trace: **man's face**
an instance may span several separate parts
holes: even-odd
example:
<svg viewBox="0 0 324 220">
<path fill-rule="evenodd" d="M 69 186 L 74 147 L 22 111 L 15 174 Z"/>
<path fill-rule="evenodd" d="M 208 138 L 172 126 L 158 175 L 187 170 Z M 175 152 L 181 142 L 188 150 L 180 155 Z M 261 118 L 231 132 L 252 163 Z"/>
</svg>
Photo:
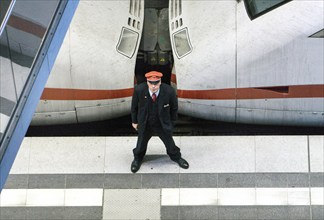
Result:
<svg viewBox="0 0 324 220">
<path fill-rule="evenodd" d="M 155 93 L 156 92 L 159 90 L 161 84 L 161 80 L 153 81 L 149 81 L 148 79 L 147 84 L 151 92 Z"/>
</svg>

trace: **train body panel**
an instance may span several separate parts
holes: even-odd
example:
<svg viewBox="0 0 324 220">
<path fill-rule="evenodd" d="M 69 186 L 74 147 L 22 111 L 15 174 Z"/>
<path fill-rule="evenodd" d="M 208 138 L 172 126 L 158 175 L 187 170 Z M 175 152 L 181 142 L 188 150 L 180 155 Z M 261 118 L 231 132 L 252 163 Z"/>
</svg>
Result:
<svg viewBox="0 0 324 220">
<path fill-rule="evenodd" d="M 101 120 L 117 117 L 129 113 L 131 92 L 134 85 L 134 69 L 136 60 L 136 56 L 141 36 L 144 12 L 143 7 L 143 0 L 135 0 L 132 5 L 130 10 L 130 1 L 81 1 L 78 7 L 62 46 L 55 64 L 50 76 L 42 97 L 31 125 L 71 123 Z"/>
<path fill-rule="evenodd" d="M 183 2 L 183 12 L 179 19 L 183 19 L 183 27 L 189 31 L 188 40 L 192 45 L 192 49 L 183 57 L 175 57 L 175 66 L 178 92 L 180 104 L 179 110 L 183 114 L 206 119 L 245 123 L 288 125 L 324 126 L 323 86 L 324 82 L 323 67 L 323 38 L 311 38 L 310 36 L 323 28 L 323 3 L 316 1 L 292 1 L 252 21 L 247 14 L 243 0 L 239 3 L 231 2 L 206 1 L 199 3 L 195 1 Z M 212 18 L 205 23 L 205 14 L 213 14 Z M 201 14 L 194 18 L 186 15 L 190 14 Z M 175 46 L 176 38 L 171 38 Z"/>
<path fill-rule="evenodd" d="M 310 38 L 309 36 L 322 29 L 323 29 L 323 4 L 318 1 L 292 1 L 252 21 L 248 17 L 242 3 L 238 5 L 237 32 L 237 63 L 238 87 L 263 87 L 312 84 L 323 84 L 323 49 L 323 38 Z"/>
<path fill-rule="evenodd" d="M 171 33 L 173 45 L 178 44 L 173 40 L 180 34 L 182 30 L 187 30 L 188 34 L 188 40 L 192 47 L 189 51 L 188 55 L 184 55 L 179 60 L 179 53 L 174 46 L 175 61 L 174 63 L 177 76 L 177 85 L 178 89 L 191 90 L 198 90 L 220 88 L 235 88 L 235 49 L 236 45 L 235 22 L 235 13 L 236 1 L 182 1 L 182 14 L 170 19 L 171 25 L 182 19 L 183 25 L 173 29 L 171 28 Z"/>
<path fill-rule="evenodd" d="M 323 65 L 323 51 L 324 43 L 323 38 L 311 38 L 310 36 L 323 28 L 323 19 L 318 19 L 323 17 L 323 5 L 316 1 L 293 1 L 251 22 L 246 16 L 245 8 L 239 6 L 238 15 L 238 38 L 237 88 L 255 88 L 277 94 L 283 98 L 273 98 L 270 94 L 262 99 L 257 99 L 249 100 L 241 99 L 237 101 L 237 122 L 262 124 L 318 126 L 324 126 L 324 115 L 323 96 L 311 98 L 304 92 L 312 89 L 309 86 L 317 87 L 324 84 Z M 318 88 L 316 94 L 324 93 L 322 87 Z"/>
</svg>

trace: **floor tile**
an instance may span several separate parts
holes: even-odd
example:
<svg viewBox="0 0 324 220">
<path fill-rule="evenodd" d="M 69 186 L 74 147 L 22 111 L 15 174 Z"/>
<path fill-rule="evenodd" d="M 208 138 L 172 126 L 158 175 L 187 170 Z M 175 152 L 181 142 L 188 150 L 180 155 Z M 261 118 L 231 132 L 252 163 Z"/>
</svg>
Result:
<svg viewBox="0 0 324 220">
<path fill-rule="evenodd" d="M 32 138 L 28 137 L 24 138 L 18 152 L 12 167 L 10 171 L 10 174 L 28 174 L 29 172 L 29 165 L 31 142 Z"/>
<path fill-rule="evenodd" d="M 307 137 L 305 136 L 255 136 L 256 144 L 256 172 L 308 172 L 308 160 Z"/>
<path fill-rule="evenodd" d="M 228 136 L 224 137 L 220 136 L 214 137 L 189 137 L 181 137 L 181 146 L 186 159 L 190 165 L 188 170 L 180 169 L 180 173 L 224 173 L 255 172 L 255 150 L 254 137 L 230 137 Z"/>
<path fill-rule="evenodd" d="M 324 136 L 309 136 L 309 141 L 310 159 L 310 168 L 311 172 L 324 172 Z"/>
<path fill-rule="evenodd" d="M 50 138 L 33 138 L 30 153 L 30 158 L 29 173 L 45 173 L 49 174 L 54 173 L 103 173 L 104 167 L 105 137 L 58 137 Z"/>
<path fill-rule="evenodd" d="M 160 203 L 161 205 L 160 196 L 161 189 L 129 189 L 131 190 L 123 189 L 107 189 L 104 193 L 103 219 L 111 219 L 115 220 L 128 219 L 160 219 Z"/>
<path fill-rule="evenodd" d="M 216 206 L 181 206 L 179 209 L 179 219 L 182 220 L 194 220 L 192 219 L 199 220 L 215 220 L 219 219 L 218 216 L 218 212 L 219 208 Z"/>
</svg>

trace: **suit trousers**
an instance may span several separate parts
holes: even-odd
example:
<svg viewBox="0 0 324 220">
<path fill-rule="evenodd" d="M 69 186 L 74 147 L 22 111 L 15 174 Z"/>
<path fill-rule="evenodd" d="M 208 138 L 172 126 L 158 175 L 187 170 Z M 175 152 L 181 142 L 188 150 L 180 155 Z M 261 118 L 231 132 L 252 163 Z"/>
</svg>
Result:
<svg viewBox="0 0 324 220">
<path fill-rule="evenodd" d="M 165 146 L 167 151 L 167 153 L 172 160 L 176 160 L 180 158 L 181 158 L 180 148 L 176 146 L 172 136 L 172 132 L 165 132 L 160 124 L 154 125 L 150 125 L 148 122 L 145 129 L 143 132 L 139 132 L 137 142 L 136 148 L 133 149 L 134 159 L 142 161 L 146 153 L 147 149 L 147 145 L 149 141 L 153 135 L 157 135 L 161 139 Z"/>
</svg>

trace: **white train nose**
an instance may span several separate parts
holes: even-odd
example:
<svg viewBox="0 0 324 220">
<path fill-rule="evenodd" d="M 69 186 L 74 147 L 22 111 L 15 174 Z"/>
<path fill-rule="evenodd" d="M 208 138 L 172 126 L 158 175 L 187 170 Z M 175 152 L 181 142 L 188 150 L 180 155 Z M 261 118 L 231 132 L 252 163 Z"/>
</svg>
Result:
<svg viewBox="0 0 324 220">
<path fill-rule="evenodd" d="M 323 29 L 323 21 L 318 18 L 323 18 L 323 5 L 318 2 L 294 1 L 269 1 L 261 5 L 261 1 L 247 1 L 175 1 L 175 5 L 181 2 L 181 10 L 180 5 L 174 6 L 175 13 L 171 14 L 171 39 L 173 47 L 179 104 L 179 112 L 183 114 L 208 119 L 244 123 L 272 124 L 283 125 L 309 125 L 324 126 L 324 110 L 323 101 L 324 97 L 323 60 L 323 38 L 308 38 Z M 299 8 L 304 8 L 309 14 L 300 12 Z M 321 112 L 313 115 L 312 111 Z M 198 16 L 202 14 L 211 16 Z"/>
<path fill-rule="evenodd" d="M 180 113 L 212 120 L 247 123 L 290 125 L 324 125 L 323 91 L 324 87 L 323 70 L 323 33 L 323 4 L 319 1 L 269 1 L 260 6 L 260 1 L 154 1 L 135 0 L 131 1 L 81 1 L 48 82 L 43 98 L 34 117 L 33 124 L 52 123 L 73 123 L 107 119 L 129 114 L 130 103 L 134 80 L 138 83 L 145 81 L 144 73 L 150 70 L 156 70 L 166 73 L 163 82 L 171 83 L 178 91 Z M 48 98 L 49 90 L 56 90 L 57 94 L 69 96 L 55 99 Z"/>
</svg>

